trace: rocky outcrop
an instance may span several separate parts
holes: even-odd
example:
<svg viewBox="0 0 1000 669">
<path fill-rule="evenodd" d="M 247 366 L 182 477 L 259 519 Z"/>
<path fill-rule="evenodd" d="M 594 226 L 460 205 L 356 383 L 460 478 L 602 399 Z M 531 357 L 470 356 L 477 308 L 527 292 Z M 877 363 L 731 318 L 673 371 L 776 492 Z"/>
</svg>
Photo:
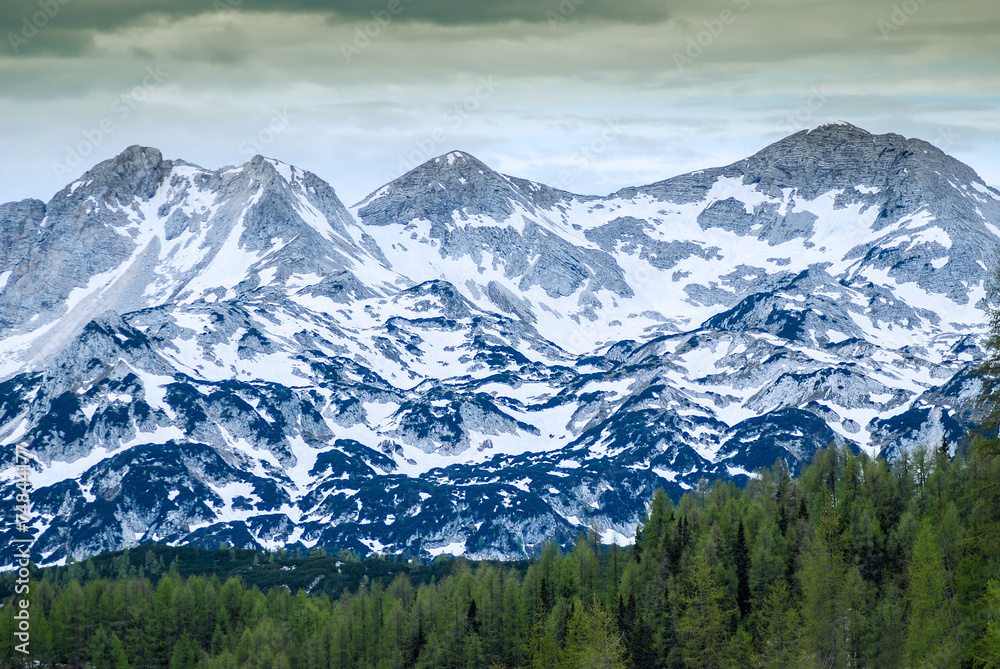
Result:
<svg viewBox="0 0 1000 669">
<path fill-rule="evenodd" d="M 595 525 L 606 541 L 628 541 L 656 486 L 676 498 L 706 478 L 745 481 L 780 458 L 794 472 L 829 442 L 892 458 L 918 446 L 956 445 L 976 418 L 973 367 L 982 354 L 985 285 L 1000 243 L 1000 195 L 964 166 L 926 143 L 839 124 L 795 134 L 738 163 L 600 197 L 580 196 L 498 173 L 459 151 L 437 158 L 376 191 L 352 212 L 318 176 L 258 155 L 242 167 L 207 170 L 136 146 L 97 166 L 46 203 L 30 200 L 0 206 L 0 443 L 28 442 L 33 456 L 35 557 L 41 564 L 149 542 L 343 548 L 425 556 L 448 552 L 493 558 L 522 556 Z M 13 534 L 13 450 L 1 451 L 0 537 Z"/>
</svg>

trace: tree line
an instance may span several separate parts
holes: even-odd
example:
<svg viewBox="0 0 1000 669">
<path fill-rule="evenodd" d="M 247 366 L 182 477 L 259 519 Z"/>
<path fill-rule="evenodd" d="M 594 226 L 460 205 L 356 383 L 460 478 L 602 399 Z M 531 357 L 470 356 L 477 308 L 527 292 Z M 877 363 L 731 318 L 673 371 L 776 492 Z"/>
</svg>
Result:
<svg viewBox="0 0 1000 669">
<path fill-rule="evenodd" d="M 580 668 L 869 667 L 1000 667 L 1000 461 L 993 441 L 982 441 L 952 459 L 947 444 L 902 455 L 894 465 L 834 446 L 821 450 L 796 479 L 780 461 L 740 489 L 728 481 L 700 485 L 674 504 L 661 489 L 654 494 L 632 547 L 601 546 L 596 531 L 580 534 L 570 551 L 549 544 L 528 567 L 454 559 L 423 583 L 403 570 L 392 577 L 367 579 L 335 596 L 278 586 L 262 589 L 237 577 L 186 575 L 153 560 L 153 574 L 131 568 L 115 578 L 48 569 L 32 587 L 31 660 L 45 667 L 224 669 Z M 13 667 L 22 659 L 14 651 L 14 607 L 9 599 L 0 611 L 0 662 Z"/>
</svg>

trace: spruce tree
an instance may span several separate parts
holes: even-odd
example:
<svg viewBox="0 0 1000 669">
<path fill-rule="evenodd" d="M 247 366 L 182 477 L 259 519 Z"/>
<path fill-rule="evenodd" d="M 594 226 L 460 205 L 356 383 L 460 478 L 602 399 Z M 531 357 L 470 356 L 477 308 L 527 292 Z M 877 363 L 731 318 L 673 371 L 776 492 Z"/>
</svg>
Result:
<svg viewBox="0 0 1000 669">
<path fill-rule="evenodd" d="M 687 665 L 707 669 L 715 669 L 722 666 L 727 638 L 727 629 L 728 615 L 722 608 L 724 590 L 715 577 L 704 552 L 700 551 L 690 567 L 688 589 L 684 601 L 684 610 L 679 625 L 679 633 L 684 661 Z"/>
<path fill-rule="evenodd" d="M 627 653 L 619 631 L 603 606 L 595 598 L 589 612 L 579 600 L 574 601 L 572 613 L 567 626 L 566 643 L 563 659 L 559 666 L 568 669 L 625 669 Z"/>
<path fill-rule="evenodd" d="M 774 669 L 785 669 L 792 666 L 799 635 L 799 618 L 789 587 L 783 579 L 776 579 L 763 603 L 758 622 L 759 656 L 762 666 Z"/>
<path fill-rule="evenodd" d="M 913 547 L 913 553 L 909 571 L 910 586 L 908 596 L 910 612 L 906 651 L 910 663 L 915 666 L 925 665 L 944 668 L 958 666 L 960 661 L 959 650 L 955 635 L 955 627 L 958 621 L 951 616 L 952 606 L 944 560 L 944 554 L 930 520 L 924 519 Z"/>
<path fill-rule="evenodd" d="M 739 520 L 734 551 L 735 566 L 737 581 L 737 604 L 741 619 L 745 619 L 750 614 L 750 584 L 749 580 L 750 562 L 750 554 L 747 546 L 743 522 Z"/>
<path fill-rule="evenodd" d="M 990 579 L 982 603 L 982 610 L 985 615 L 985 625 L 984 632 L 974 651 L 976 666 L 985 668 L 990 667 L 1000 667 L 1000 582 Z"/>
<path fill-rule="evenodd" d="M 117 635 L 101 626 L 96 631 L 89 645 L 88 652 L 90 665 L 102 669 L 128 669 L 129 665 L 123 646 Z"/>
<path fill-rule="evenodd" d="M 841 669 L 848 666 L 848 659 L 851 654 L 849 643 L 859 632 L 859 620 L 862 601 L 862 583 L 857 567 L 849 564 L 845 558 L 837 517 L 829 495 L 825 495 L 820 515 L 810 548 L 802 557 L 800 577 L 803 596 L 802 615 L 803 624 L 802 645 L 803 651 L 813 665 L 822 669 Z"/>
</svg>

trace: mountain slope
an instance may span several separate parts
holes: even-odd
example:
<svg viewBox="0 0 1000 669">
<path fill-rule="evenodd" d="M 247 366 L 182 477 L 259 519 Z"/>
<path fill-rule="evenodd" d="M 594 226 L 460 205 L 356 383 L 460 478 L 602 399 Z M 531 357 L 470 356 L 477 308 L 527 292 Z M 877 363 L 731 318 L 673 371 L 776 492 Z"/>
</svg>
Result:
<svg viewBox="0 0 1000 669">
<path fill-rule="evenodd" d="M 542 542 L 596 524 L 608 542 L 630 538 L 652 488 L 662 485 L 675 497 L 705 477 L 746 481 L 751 471 L 782 459 L 794 471 L 831 440 L 892 457 L 904 449 L 956 440 L 975 419 L 968 402 L 978 386 L 968 374 L 985 328 L 985 283 L 1000 242 L 1000 196 L 965 166 L 923 142 L 837 124 L 797 133 L 738 163 L 600 197 L 580 196 L 503 175 L 460 151 L 437 158 L 374 192 L 351 211 L 317 176 L 260 156 L 237 168 L 206 170 L 137 146 L 97 166 L 46 203 L 30 201 L 0 205 L 0 442 L 28 441 L 35 459 L 36 557 L 44 563 L 152 541 L 273 547 L 282 545 L 502 558 L 532 553 Z M 5 500 L 13 505 L 13 450 L 3 449 Z"/>
</svg>

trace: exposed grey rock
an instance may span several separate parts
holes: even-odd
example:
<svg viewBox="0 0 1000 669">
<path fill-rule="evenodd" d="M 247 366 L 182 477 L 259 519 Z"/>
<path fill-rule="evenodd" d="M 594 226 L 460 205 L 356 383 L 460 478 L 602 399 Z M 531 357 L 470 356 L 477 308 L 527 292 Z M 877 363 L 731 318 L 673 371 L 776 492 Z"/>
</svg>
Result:
<svg viewBox="0 0 1000 669">
<path fill-rule="evenodd" d="M 651 226 L 648 222 L 631 217 L 622 217 L 600 227 L 589 230 L 585 233 L 588 239 L 597 243 L 604 252 L 611 253 L 616 251 L 631 255 L 637 255 L 658 270 L 667 270 L 673 268 L 679 261 L 692 256 L 697 256 L 709 260 L 718 256 L 718 248 L 711 247 L 705 248 L 699 244 L 691 242 L 664 242 L 652 239 L 646 234 L 645 229 Z"/>
<path fill-rule="evenodd" d="M 11 271 L 27 259 L 36 243 L 40 227 L 44 219 L 46 208 L 43 202 L 30 199 L 19 202 L 0 205 L 0 272 Z"/>
<path fill-rule="evenodd" d="M 954 447 L 977 418 L 970 367 L 982 356 L 983 285 L 999 248 L 1000 196 L 963 165 L 922 142 L 836 124 L 791 136 L 740 162 L 593 199 L 496 173 L 466 153 L 442 156 L 376 191 L 352 214 L 318 176 L 259 156 L 242 167 L 206 170 L 137 146 L 98 166 L 46 203 L 29 200 L 0 207 L 0 441 L 27 440 L 36 461 L 37 561 L 45 563 L 158 540 L 215 547 L 222 540 L 243 546 L 308 545 L 423 555 L 446 548 L 484 559 L 524 556 L 593 524 L 616 538 L 632 536 L 651 492 L 662 485 L 674 499 L 709 478 L 745 482 L 752 471 L 781 459 L 795 471 L 831 441 L 891 458 L 947 437 Z M 0 484 L 0 516 L 12 518 L 13 490 L 10 478 Z M 0 450 L 0 469 L 13 465 L 10 448 Z"/>
<path fill-rule="evenodd" d="M 632 290 L 624 280 L 622 270 L 611 256 L 594 249 L 578 247 L 554 232 L 549 226 L 547 212 L 573 199 L 571 194 L 499 174 L 465 153 L 454 152 L 427 162 L 372 194 L 358 206 L 358 216 L 365 225 L 377 228 L 392 226 L 399 229 L 400 244 L 428 246 L 421 253 L 435 253 L 444 258 L 469 258 L 478 266 L 500 269 L 523 293 L 538 285 L 549 297 L 567 297 L 582 291 L 581 304 L 585 302 L 589 293 L 603 288 L 621 296 L 631 296 Z M 426 239 L 418 236 L 414 221 L 426 221 L 431 224 Z"/>
</svg>

